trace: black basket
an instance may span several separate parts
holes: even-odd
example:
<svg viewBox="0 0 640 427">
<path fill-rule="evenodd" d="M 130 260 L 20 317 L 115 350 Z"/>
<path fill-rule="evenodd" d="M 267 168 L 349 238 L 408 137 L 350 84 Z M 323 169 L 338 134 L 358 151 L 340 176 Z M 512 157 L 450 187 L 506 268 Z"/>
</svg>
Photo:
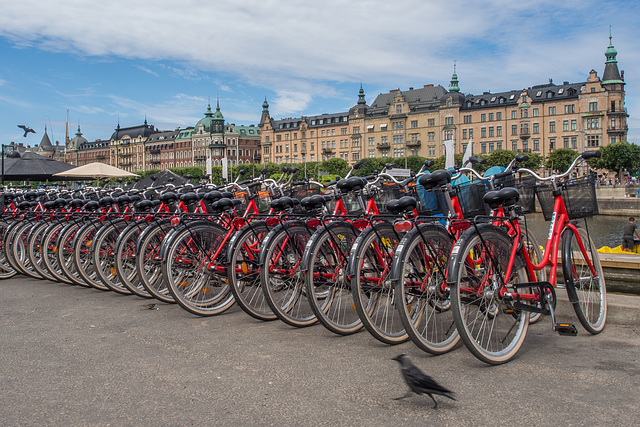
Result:
<svg viewBox="0 0 640 427">
<path fill-rule="evenodd" d="M 371 189 L 373 198 L 380 213 L 387 213 L 386 204 L 390 201 L 407 195 L 405 191 L 397 184 L 393 182 L 386 181 L 382 181 L 379 185 Z"/>
<path fill-rule="evenodd" d="M 576 219 L 590 217 L 599 213 L 595 187 L 595 178 L 591 176 L 581 178 L 568 180 L 559 184 L 567 212 L 570 219 Z M 552 217 L 554 204 L 553 190 L 550 184 L 537 185 L 535 191 L 545 220 L 549 221 Z"/>
<path fill-rule="evenodd" d="M 488 206 L 484 203 L 483 196 L 488 191 L 483 181 L 471 181 L 456 185 L 453 187 L 456 192 L 458 202 L 461 208 L 464 218 L 472 218 L 478 215 L 488 215 L 490 211 Z"/>
<path fill-rule="evenodd" d="M 536 194 L 536 183 L 535 179 L 531 178 L 526 178 L 524 179 L 520 179 L 515 185 L 519 193 L 519 200 L 518 204 L 523 208 L 523 213 L 535 213 L 536 211 L 535 192 Z"/>
</svg>

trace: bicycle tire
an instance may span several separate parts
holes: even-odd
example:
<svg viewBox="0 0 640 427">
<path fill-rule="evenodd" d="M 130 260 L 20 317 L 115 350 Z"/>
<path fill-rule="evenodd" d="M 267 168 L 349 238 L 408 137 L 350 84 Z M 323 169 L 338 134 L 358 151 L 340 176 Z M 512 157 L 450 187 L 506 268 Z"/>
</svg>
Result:
<svg viewBox="0 0 640 427">
<path fill-rule="evenodd" d="M 259 255 L 263 240 L 270 230 L 265 221 L 254 221 L 239 230 L 230 241 L 228 257 L 229 261 L 228 278 L 232 293 L 236 302 L 244 312 L 257 319 L 264 321 L 269 321 L 278 319 L 267 303 L 261 286 L 260 275 Z"/>
<path fill-rule="evenodd" d="M 95 236 L 92 254 L 94 263 L 98 277 L 106 287 L 115 292 L 125 295 L 130 295 L 133 293 L 123 285 L 120 278 L 116 273 L 115 262 L 115 244 L 120 233 L 126 227 L 127 223 L 124 219 L 119 219 L 104 225 Z"/>
<path fill-rule="evenodd" d="M 23 270 L 21 265 L 15 260 L 14 254 L 13 247 L 15 243 L 15 237 L 16 233 L 21 227 L 25 226 L 25 222 L 20 221 L 16 221 L 11 223 L 7 229 L 4 236 L 4 242 L 3 246 L 5 251 L 5 256 L 8 263 L 17 273 L 25 275 L 26 274 Z"/>
<path fill-rule="evenodd" d="M 349 262 L 349 269 L 351 280 L 351 289 L 356 310 L 364 326 L 375 339 L 386 344 L 393 345 L 405 342 L 410 339 L 404 327 L 394 303 L 395 296 L 395 289 L 392 283 L 391 270 L 394 252 L 402 236 L 396 232 L 391 224 L 382 222 L 363 230 L 354 243 Z"/>
<path fill-rule="evenodd" d="M 260 253 L 260 274 L 261 284 L 266 300 L 274 314 L 281 320 L 287 324 L 296 327 L 305 327 L 313 325 L 318 321 L 307 300 L 307 296 L 304 287 L 304 279 L 300 264 L 305 247 L 311 235 L 310 230 L 303 221 L 287 221 L 274 227 L 265 238 Z"/>
<path fill-rule="evenodd" d="M 210 221 L 196 221 L 177 230 L 175 234 L 163 243 L 162 258 L 162 275 L 174 300 L 187 311 L 200 316 L 209 316 L 221 314 L 230 308 L 235 301 L 229 287 L 227 279 L 227 266 L 226 259 L 227 249 L 224 245 L 227 232 L 223 227 Z"/>
<path fill-rule="evenodd" d="M 362 322 L 355 307 L 349 279 L 347 272 L 350 252 L 358 233 L 354 227 L 344 222 L 338 221 L 322 225 L 311 237 L 307 244 L 303 255 L 302 268 L 304 274 L 306 294 L 312 310 L 319 322 L 331 332 L 341 335 L 349 335 L 360 331 L 363 327 Z"/>
<path fill-rule="evenodd" d="M 69 279 L 72 284 L 74 284 L 85 287 L 91 287 L 82 278 L 78 272 L 74 259 L 74 243 L 76 234 L 84 224 L 79 221 L 75 221 L 63 227 L 55 241 L 55 255 L 59 266 L 65 277 Z M 48 256 L 49 249 L 45 246 L 45 252 Z M 48 263 L 48 257 L 45 257 L 46 262 Z"/>
<path fill-rule="evenodd" d="M 120 234 L 115 244 L 115 254 L 114 254 L 116 273 L 121 282 L 122 286 L 126 287 L 131 293 L 144 298 L 153 298 L 142 285 L 137 273 L 136 262 L 136 244 L 139 239 L 142 232 L 147 226 L 148 223 L 143 219 L 128 225 Z"/>
<path fill-rule="evenodd" d="M 51 224 L 47 221 L 41 221 L 34 226 L 30 232 L 28 238 L 28 254 L 31 264 L 36 272 L 45 279 L 56 282 L 65 282 L 52 273 L 51 270 L 47 266 L 44 256 L 44 239 L 49 229 L 55 227 L 58 223 Z"/>
<path fill-rule="evenodd" d="M 537 265 L 541 263 L 543 258 L 543 253 L 537 240 L 531 230 L 521 224 L 521 231 L 524 238 L 524 243 L 532 263 Z M 540 282 L 548 280 L 547 271 L 547 267 L 534 271 L 534 277 L 528 278 L 532 282 Z M 530 312 L 530 325 L 537 323 L 542 319 L 543 313 Z M 537 290 L 530 289 L 533 292 L 537 292 Z"/>
<path fill-rule="evenodd" d="M 162 258 L 160 254 L 163 242 L 170 229 L 170 220 L 166 219 L 153 223 L 142 232 L 136 246 L 136 270 L 141 284 L 146 291 L 153 297 L 162 302 L 171 303 L 175 303 L 174 299 L 169 290 L 162 273 Z"/>
<path fill-rule="evenodd" d="M 488 224 L 483 224 L 465 231 L 454 246 L 449 263 L 447 279 L 450 285 L 453 314 L 461 339 L 474 356 L 485 363 L 494 365 L 506 363 L 516 356 L 522 345 L 526 336 L 529 324 L 529 311 L 516 310 L 508 300 L 500 296 L 501 282 L 509 260 L 513 242 L 504 229 Z M 522 255 L 518 253 L 514 260 L 511 276 L 505 280 L 506 291 L 513 292 L 512 283 L 527 282 L 528 278 Z M 488 287 L 483 287 L 488 282 Z"/>
<path fill-rule="evenodd" d="M 419 225 L 407 233 L 399 243 L 395 254 L 391 276 L 395 278 L 396 307 L 406 331 L 411 339 L 420 349 L 431 354 L 443 354 L 452 350 L 460 340 L 451 308 L 451 298 L 449 288 L 446 284 L 446 273 L 447 263 L 453 247 L 453 239 L 442 225 L 433 223 Z"/>
<path fill-rule="evenodd" d="M 20 265 L 21 269 L 25 275 L 38 279 L 43 279 L 44 277 L 37 272 L 31 262 L 28 252 L 28 237 L 31 230 L 36 224 L 28 222 L 23 224 L 23 226 L 17 229 L 14 235 L 14 243 L 12 247 L 14 259 L 18 265 Z"/>
<path fill-rule="evenodd" d="M 571 227 L 566 229 L 563 235 L 562 266 L 565 285 L 569 299 L 582 326 L 591 334 L 598 334 L 604 329 L 607 315 L 607 297 L 605 280 L 599 257 L 595 245 L 584 228 L 577 227 L 579 241 Z M 598 276 L 594 277 L 586 262 L 585 257 L 590 260 Z M 579 240 L 586 246 L 586 253 L 580 249 Z M 583 243 L 588 242 L 587 246 Z"/>
<path fill-rule="evenodd" d="M 102 227 L 102 224 L 97 218 L 80 228 L 76 234 L 73 245 L 74 249 L 74 263 L 79 275 L 89 286 L 102 291 L 109 291 L 110 289 L 101 282 L 98 275 L 93 259 L 94 238 Z"/>
<path fill-rule="evenodd" d="M 8 230 L 9 225 L 10 224 L 3 220 L 0 220 L 0 279 L 7 279 L 15 276 L 18 272 L 12 267 L 7 258 L 5 250 L 5 236 Z"/>
</svg>

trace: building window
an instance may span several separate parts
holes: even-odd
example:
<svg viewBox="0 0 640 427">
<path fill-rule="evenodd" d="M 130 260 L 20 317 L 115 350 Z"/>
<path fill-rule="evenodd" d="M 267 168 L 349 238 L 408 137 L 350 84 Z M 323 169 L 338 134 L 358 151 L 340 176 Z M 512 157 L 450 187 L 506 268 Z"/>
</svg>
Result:
<svg viewBox="0 0 640 427">
<path fill-rule="evenodd" d="M 527 140 L 523 140 L 522 146 L 523 148 L 523 152 L 528 152 L 529 148 L 528 150 L 528 142 Z"/>
<path fill-rule="evenodd" d="M 533 123 L 533 131 L 532 129 L 533 134 L 538 134 L 539 132 L 539 123 Z"/>
<path fill-rule="evenodd" d="M 529 133 L 529 123 L 521 123 L 521 134 L 526 135 L 530 134 Z"/>
<path fill-rule="evenodd" d="M 575 136 L 571 137 L 571 148 L 575 150 L 576 148 L 577 150 L 577 138 L 578 137 Z"/>
<path fill-rule="evenodd" d="M 393 135 L 393 144 L 403 144 L 404 142 L 404 135 Z"/>
<path fill-rule="evenodd" d="M 549 140 L 549 144 L 550 150 L 554 150 L 556 147 L 556 138 L 550 138 Z"/>
<path fill-rule="evenodd" d="M 516 140 L 512 140 L 512 151 L 517 151 L 518 147 L 518 141 Z"/>
<path fill-rule="evenodd" d="M 487 131 L 485 127 L 484 127 L 482 128 L 481 129 L 481 138 L 486 138 L 487 136 Z"/>
<path fill-rule="evenodd" d="M 600 119 L 598 118 L 588 118 L 587 121 L 587 129 L 599 129 L 599 123 Z"/>
<path fill-rule="evenodd" d="M 418 126 L 418 120 L 412 120 L 411 123 L 411 128 L 417 128 Z"/>
<path fill-rule="evenodd" d="M 554 133 L 556 132 L 556 128 L 555 121 L 550 121 L 549 124 L 549 131 L 550 133 Z"/>
<path fill-rule="evenodd" d="M 435 146 L 433 145 L 429 145 L 428 148 L 428 154 L 430 157 L 434 157 L 436 155 L 435 150 Z"/>
<path fill-rule="evenodd" d="M 469 138 L 472 139 L 473 137 L 473 129 L 469 129 Z"/>
<path fill-rule="evenodd" d="M 533 151 L 539 151 L 539 139 L 533 139 Z"/>
<path fill-rule="evenodd" d="M 563 147 L 565 148 L 569 148 L 569 137 L 564 137 L 563 140 Z"/>
<path fill-rule="evenodd" d="M 494 137 L 494 127 L 489 127 L 488 130 L 489 131 L 488 135 L 490 138 Z"/>
<path fill-rule="evenodd" d="M 472 121 L 472 116 L 470 115 L 465 115 L 463 118 L 463 122 L 466 124 L 471 123 Z"/>
<path fill-rule="evenodd" d="M 481 154 L 486 154 L 487 152 L 487 150 L 486 143 L 482 143 L 481 146 Z"/>
<path fill-rule="evenodd" d="M 513 119 L 517 119 L 517 110 L 512 110 L 511 113 L 511 118 Z"/>
<path fill-rule="evenodd" d="M 498 141 L 496 147 L 499 150 L 503 149 L 502 148 L 502 141 Z"/>
<path fill-rule="evenodd" d="M 568 120 L 564 120 L 563 123 L 563 131 L 569 131 L 569 122 Z"/>
<path fill-rule="evenodd" d="M 494 119 L 494 113 L 489 113 L 488 115 L 488 119 L 489 121 L 493 121 Z"/>
<path fill-rule="evenodd" d="M 593 101 L 595 102 L 589 102 L 589 111 L 593 112 L 598 111 L 598 105 L 597 101 Z"/>
<path fill-rule="evenodd" d="M 502 137 L 502 126 L 497 126 L 496 129 L 496 136 L 498 137 Z"/>
<path fill-rule="evenodd" d="M 521 110 L 521 117 L 524 118 L 528 118 L 528 111 L 529 113 L 528 109 L 524 108 L 522 109 Z"/>
<path fill-rule="evenodd" d="M 375 138 L 373 137 L 368 137 L 368 145 L 370 146 L 374 146 L 375 144 Z"/>
<path fill-rule="evenodd" d="M 532 112 L 533 116 L 534 117 L 538 117 L 539 115 L 539 109 L 537 108 L 533 108 Z"/>
<path fill-rule="evenodd" d="M 572 131 L 576 131 L 577 129 L 577 120 L 573 119 L 575 120 L 571 120 L 571 129 Z"/>
<path fill-rule="evenodd" d="M 392 129 L 395 130 L 402 130 L 403 128 L 403 121 L 395 121 L 393 122 L 392 123 Z"/>
<path fill-rule="evenodd" d="M 429 118 L 428 121 L 428 126 L 435 126 L 435 119 L 433 118 Z"/>
<path fill-rule="evenodd" d="M 502 120 L 502 112 L 496 112 L 496 120 Z"/>
<path fill-rule="evenodd" d="M 435 141 L 435 132 L 428 132 L 428 141 Z"/>
<path fill-rule="evenodd" d="M 516 134 L 517 136 L 517 125 L 512 125 L 512 128 L 511 135 L 515 136 Z"/>
<path fill-rule="evenodd" d="M 599 135 L 588 135 L 587 137 L 587 141 L 588 147 L 597 147 L 600 145 L 599 142 Z"/>
<path fill-rule="evenodd" d="M 481 115 L 481 120 L 479 121 L 484 122 L 486 121 L 486 115 L 487 114 L 483 113 Z"/>
<path fill-rule="evenodd" d="M 445 125 L 453 125 L 454 123 L 454 118 L 451 116 L 449 116 L 445 118 Z"/>
<path fill-rule="evenodd" d="M 494 150 L 494 144 L 495 143 L 491 142 L 489 144 L 489 154 L 493 152 Z"/>
<path fill-rule="evenodd" d="M 550 106 L 549 109 L 549 115 L 551 116 L 556 115 L 556 106 Z"/>
<path fill-rule="evenodd" d="M 467 129 L 463 129 L 462 132 L 462 137 L 463 139 L 467 139 Z"/>
<path fill-rule="evenodd" d="M 575 105 L 573 104 L 567 104 L 569 105 L 565 105 L 564 108 L 565 114 L 570 114 L 575 113 Z"/>
</svg>

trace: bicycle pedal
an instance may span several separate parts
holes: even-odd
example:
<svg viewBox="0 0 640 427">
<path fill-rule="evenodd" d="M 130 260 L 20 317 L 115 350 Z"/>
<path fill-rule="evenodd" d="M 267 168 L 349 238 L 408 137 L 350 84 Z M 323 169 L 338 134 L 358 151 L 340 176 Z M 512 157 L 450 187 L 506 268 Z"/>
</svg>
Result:
<svg viewBox="0 0 640 427">
<path fill-rule="evenodd" d="M 565 323 L 556 323 L 554 326 L 554 330 L 560 334 L 561 335 L 571 336 L 575 336 L 579 333 L 578 332 L 576 328 L 573 324 Z"/>
</svg>

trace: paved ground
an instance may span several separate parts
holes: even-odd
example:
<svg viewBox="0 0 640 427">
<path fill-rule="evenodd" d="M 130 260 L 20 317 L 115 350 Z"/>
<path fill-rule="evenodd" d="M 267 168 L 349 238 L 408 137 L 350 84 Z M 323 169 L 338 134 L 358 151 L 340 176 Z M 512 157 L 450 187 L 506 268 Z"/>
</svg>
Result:
<svg viewBox="0 0 640 427">
<path fill-rule="evenodd" d="M 319 425 L 494 425 L 537 424 L 560 425 L 637 425 L 640 396 L 640 336 L 638 328 L 618 321 L 596 337 L 581 330 L 577 337 L 562 337 L 552 333 L 548 319 L 532 327 L 518 358 L 504 366 L 489 367 L 476 360 L 463 346 L 444 356 L 433 357 L 421 352 L 410 342 L 392 348 L 378 343 L 365 332 L 349 337 L 336 337 L 319 326 L 298 330 L 277 322 L 263 323 L 252 319 L 236 308 L 216 318 L 198 318 L 173 305 L 158 304 L 159 310 L 145 309 L 143 299 L 20 277 L 0 282 L 0 425 Z M 400 401 L 391 400 L 406 393 L 397 364 L 389 359 L 402 352 L 411 354 L 416 364 L 457 393 L 458 402 L 441 399 L 439 408 L 433 411 L 430 399 L 416 396 Z"/>
</svg>

